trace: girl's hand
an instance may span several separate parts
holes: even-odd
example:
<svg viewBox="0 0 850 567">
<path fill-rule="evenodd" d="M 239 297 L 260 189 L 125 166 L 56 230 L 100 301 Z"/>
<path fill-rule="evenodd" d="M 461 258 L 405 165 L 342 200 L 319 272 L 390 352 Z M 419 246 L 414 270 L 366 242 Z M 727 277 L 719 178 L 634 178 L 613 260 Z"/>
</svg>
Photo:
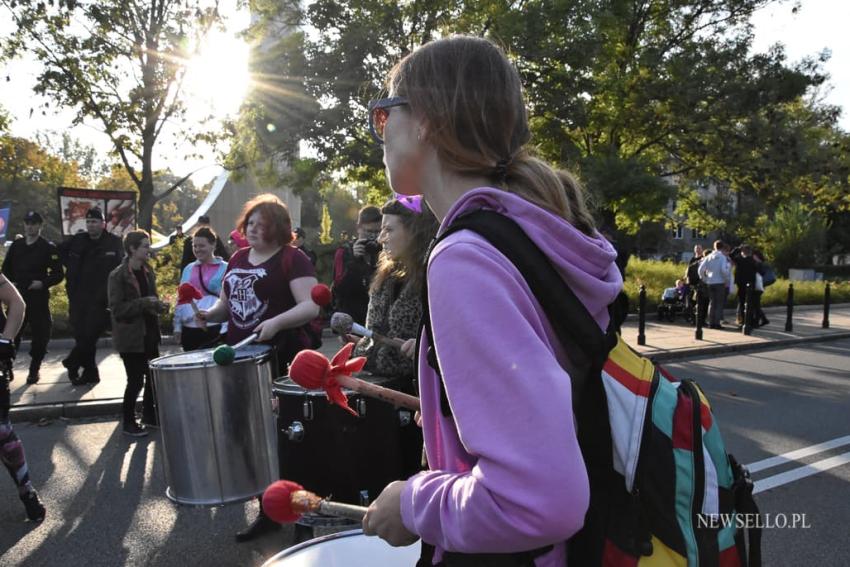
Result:
<svg viewBox="0 0 850 567">
<path fill-rule="evenodd" d="M 405 341 L 400 348 L 400 351 L 402 355 L 412 359 L 415 357 L 416 345 L 416 339 L 411 338 Z"/>
<path fill-rule="evenodd" d="M 402 522 L 400 508 L 400 495 L 405 486 L 406 481 L 395 481 L 387 485 L 375 501 L 370 505 L 362 523 L 364 535 L 376 535 L 386 541 L 393 546 L 405 546 L 413 543 L 420 538 L 407 530 Z"/>
<path fill-rule="evenodd" d="M 260 323 L 255 327 L 253 332 L 259 334 L 256 342 L 266 342 L 272 340 L 279 331 L 273 318 Z"/>
</svg>

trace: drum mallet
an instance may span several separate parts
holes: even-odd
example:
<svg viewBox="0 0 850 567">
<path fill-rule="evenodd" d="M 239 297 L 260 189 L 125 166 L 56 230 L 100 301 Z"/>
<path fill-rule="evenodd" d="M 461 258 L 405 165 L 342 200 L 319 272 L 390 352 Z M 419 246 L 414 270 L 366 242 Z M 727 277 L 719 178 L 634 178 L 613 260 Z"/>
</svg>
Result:
<svg viewBox="0 0 850 567">
<path fill-rule="evenodd" d="M 280 523 L 292 523 L 298 520 L 304 513 L 313 512 L 358 521 L 362 521 L 367 511 L 367 507 L 335 502 L 321 498 L 313 493 L 306 490 L 300 485 L 294 482 L 286 480 L 280 480 L 271 484 L 265 491 L 262 497 L 263 512 L 274 521 Z"/>
<path fill-rule="evenodd" d="M 235 358 L 235 351 L 242 347 L 254 342 L 259 337 L 259 333 L 253 333 L 233 346 L 229 345 L 221 345 L 215 348 L 213 352 L 213 359 L 216 364 L 224 366 L 231 364 Z"/>
<path fill-rule="evenodd" d="M 331 303 L 332 295 L 331 291 L 327 285 L 321 283 L 314 285 L 311 289 L 311 300 L 320 307 L 324 307 Z"/>
<path fill-rule="evenodd" d="M 195 286 L 188 282 L 184 282 L 178 286 L 178 298 L 177 305 L 190 304 L 196 318 L 198 318 L 200 312 L 198 307 L 196 301 L 202 299 L 203 295 Z M 200 319 L 202 327 L 206 327 L 206 322 Z"/>
<path fill-rule="evenodd" d="M 353 343 L 347 343 L 330 361 L 320 352 L 312 350 L 302 350 L 295 357 L 289 367 L 289 376 L 295 383 L 308 390 L 324 389 L 330 402 L 342 407 L 351 413 L 356 414 L 348 405 L 346 396 L 340 389 L 344 387 L 363 395 L 381 400 L 396 406 L 416 411 L 420 410 L 420 400 L 416 397 L 353 377 L 351 373 L 362 369 L 366 359 L 362 357 L 348 360 L 354 347 Z"/>
<path fill-rule="evenodd" d="M 340 335 L 353 334 L 363 337 L 371 338 L 377 342 L 383 344 L 399 349 L 401 348 L 405 341 L 397 338 L 390 338 L 373 331 L 353 321 L 353 318 L 348 314 L 340 312 L 335 312 L 331 318 L 331 328 Z"/>
</svg>

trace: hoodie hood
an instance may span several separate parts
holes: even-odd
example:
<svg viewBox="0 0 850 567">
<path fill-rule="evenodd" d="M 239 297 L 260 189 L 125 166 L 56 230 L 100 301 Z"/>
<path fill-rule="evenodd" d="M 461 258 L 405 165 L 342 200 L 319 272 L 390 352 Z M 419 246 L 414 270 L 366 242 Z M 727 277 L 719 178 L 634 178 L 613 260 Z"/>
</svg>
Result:
<svg viewBox="0 0 850 567">
<path fill-rule="evenodd" d="M 596 231 L 593 237 L 584 234 L 564 219 L 512 193 L 491 187 L 481 187 L 465 193 L 450 209 L 440 226 L 440 233 L 462 213 L 481 208 L 492 210 L 508 216 L 518 223 L 535 244 L 544 252 L 563 279 L 570 287 L 601 326 L 606 326 L 608 318 L 607 308 L 623 288 L 623 280 L 615 262 L 617 253 L 611 244 Z"/>
</svg>

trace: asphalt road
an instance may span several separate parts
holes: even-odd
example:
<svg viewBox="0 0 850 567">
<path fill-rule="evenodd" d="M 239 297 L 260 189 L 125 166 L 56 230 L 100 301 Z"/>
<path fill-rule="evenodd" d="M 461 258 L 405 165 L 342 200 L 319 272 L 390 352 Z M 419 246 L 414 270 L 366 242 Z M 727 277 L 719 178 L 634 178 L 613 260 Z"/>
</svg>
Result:
<svg viewBox="0 0 850 567">
<path fill-rule="evenodd" d="M 700 359 L 664 365 L 678 377 L 696 379 L 711 401 L 729 452 L 755 469 L 756 497 L 762 512 L 771 515 L 775 527 L 787 520 L 789 526 L 797 513 L 798 527 L 763 529 L 763 559 L 766 566 L 845 566 L 850 564 L 850 341 L 839 341 L 797 349 L 766 351 L 745 355 Z M 791 455 L 788 462 L 778 463 L 766 459 L 793 451 L 803 454 Z M 832 440 L 833 447 L 817 447 Z M 800 527 L 803 515 L 808 528 Z"/>
<path fill-rule="evenodd" d="M 0 480 L 0 565 L 111 567 L 125 565 L 181 567 L 188 565 L 255 566 L 295 541 L 291 527 L 248 544 L 235 544 L 232 535 L 257 514 L 255 502 L 211 508 L 176 506 L 164 496 L 165 484 L 156 435 L 132 443 L 122 435 L 115 419 L 92 419 L 15 425 L 26 446 L 33 479 L 48 507 L 48 518 L 39 526 L 26 522 L 11 481 Z M 743 462 L 764 467 L 753 476 L 758 481 L 781 482 L 800 475 L 806 463 L 819 472 L 761 491 L 757 498 L 763 512 L 785 515 L 790 523 L 793 514 L 803 514 L 807 528 L 764 529 L 763 539 L 765 566 L 843 566 L 850 562 L 850 399 L 850 340 L 796 349 L 692 360 L 667 365 L 676 375 L 697 379 L 712 401 L 730 452 Z M 763 460 L 836 439 L 833 449 L 813 449 L 795 461 L 776 464 Z"/>
</svg>

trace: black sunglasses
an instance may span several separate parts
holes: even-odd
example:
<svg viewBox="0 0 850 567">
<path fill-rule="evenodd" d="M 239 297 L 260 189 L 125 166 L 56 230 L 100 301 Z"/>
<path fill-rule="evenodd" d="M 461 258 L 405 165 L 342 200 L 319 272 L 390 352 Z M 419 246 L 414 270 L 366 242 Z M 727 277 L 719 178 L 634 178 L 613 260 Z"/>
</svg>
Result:
<svg viewBox="0 0 850 567">
<path fill-rule="evenodd" d="M 384 144 L 383 138 L 384 130 L 389 114 L 391 108 L 408 104 L 408 100 L 404 97 L 391 97 L 370 101 L 368 106 L 369 120 L 369 131 L 374 140 L 379 144 Z"/>
</svg>

